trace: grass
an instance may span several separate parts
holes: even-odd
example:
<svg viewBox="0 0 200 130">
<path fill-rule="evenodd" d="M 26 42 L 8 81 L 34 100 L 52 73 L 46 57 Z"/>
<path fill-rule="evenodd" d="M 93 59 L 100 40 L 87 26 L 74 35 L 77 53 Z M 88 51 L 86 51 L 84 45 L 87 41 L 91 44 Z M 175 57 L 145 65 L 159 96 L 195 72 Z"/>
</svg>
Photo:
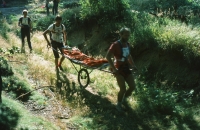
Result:
<svg viewBox="0 0 200 130">
<path fill-rule="evenodd" d="M 17 113 L 11 118 L 14 118 L 14 120 L 8 120 L 10 121 L 5 123 L 10 124 L 15 124 L 10 128 L 19 129 L 26 129 L 30 130 L 39 129 L 43 129 L 43 128 L 51 130 L 60 129 L 53 124 L 49 122 L 45 119 L 42 117 L 30 114 L 30 112 L 19 102 L 9 98 L 5 96 L 3 96 L 3 104 L 0 105 L 4 107 L 5 107 L 9 110 L 7 113 L 3 113 L 9 115 L 9 112 L 10 110 L 13 113 Z M 9 119 L 8 116 L 7 118 Z M 0 114 L 2 114 L 1 112 Z"/>
<path fill-rule="evenodd" d="M 117 112 L 114 105 L 116 103 L 118 87 L 114 77 L 110 74 L 95 70 L 90 74 L 91 82 L 89 86 L 86 90 L 81 90 L 79 85 L 77 82 L 77 73 L 68 59 L 64 61 L 63 66 L 65 70 L 65 73 L 60 73 L 58 78 L 54 70 L 54 59 L 51 50 L 46 50 L 46 43 L 41 32 L 34 33 L 32 39 L 32 43 L 34 46 L 34 54 L 28 54 L 24 55 L 18 54 L 13 55 L 13 60 L 23 62 L 21 63 L 12 63 L 15 73 L 19 77 L 25 77 L 21 80 L 26 81 L 28 77 L 33 80 L 35 85 L 31 85 L 32 89 L 37 86 L 48 85 L 54 85 L 56 90 L 55 92 L 57 99 L 63 100 L 63 106 L 74 108 L 72 116 L 69 120 L 64 120 L 67 124 L 67 128 L 90 129 L 169 129 L 173 130 L 178 129 L 199 129 L 199 103 L 198 96 L 190 85 L 196 84 L 195 78 L 199 79 L 194 72 L 189 69 L 187 70 L 182 68 L 189 68 L 184 62 L 176 63 L 181 59 L 172 60 L 172 57 L 168 58 L 162 56 L 163 52 L 172 50 L 172 49 L 180 51 L 182 49 L 181 53 L 185 56 L 190 52 L 194 52 L 194 54 L 198 54 L 198 43 L 199 39 L 198 34 L 198 27 L 187 26 L 177 21 L 171 21 L 168 19 L 156 19 L 146 15 L 147 14 L 139 14 L 137 18 L 138 22 L 135 27 L 135 31 L 132 37 L 131 42 L 138 50 L 136 50 L 138 58 L 136 58 L 137 64 L 140 71 L 136 76 L 136 90 L 130 98 L 128 103 L 132 108 L 124 114 Z M 23 109 L 23 106 L 4 96 L 5 106 L 10 106 L 13 111 L 13 106 L 17 106 L 16 112 L 19 115 L 17 124 L 12 124 L 19 129 L 20 127 L 32 129 L 50 129 L 49 123 L 42 118 L 35 117 Z M 43 106 L 48 99 L 45 97 L 34 93 L 30 98 Z M 21 46 L 20 41 L 18 37 L 11 33 L 7 33 L 7 37 L 12 37 L 9 41 L 11 45 Z M 190 90 L 186 89 L 182 89 L 184 82 L 189 82 L 186 86 L 190 86 Z M 144 53 L 139 50 L 146 47 L 150 49 Z M 181 79 L 179 82 L 175 82 L 175 79 Z M 155 50 L 161 48 L 162 52 L 157 51 Z M 95 49 L 94 45 L 89 45 Z M 25 126 L 20 126 L 20 124 L 25 124 Z M 173 53 L 172 56 L 173 56 L 178 53 Z M 46 22 L 42 24 L 48 25 Z"/>
</svg>

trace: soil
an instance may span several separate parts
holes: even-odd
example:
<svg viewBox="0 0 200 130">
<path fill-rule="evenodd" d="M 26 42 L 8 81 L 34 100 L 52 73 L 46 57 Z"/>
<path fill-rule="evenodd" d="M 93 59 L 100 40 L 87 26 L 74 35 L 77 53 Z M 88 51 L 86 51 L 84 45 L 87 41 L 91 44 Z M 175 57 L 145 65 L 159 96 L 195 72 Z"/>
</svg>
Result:
<svg viewBox="0 0 200 130">
<path fill-rule="evenodd" d="M 64 90 L 64 93 L 61 89 L 49 87 L 42 88 L 37 90 L 41 94 L 48 98 L 48 105 L 39 105 L 34 102 L 30 100 L 30 101 L 24 103 L 25 107 L 31 112 L 36 115 L 44 117 L 53 123 L 59 124 L 60 129 L 79 129 L 75 126 L 74 126 L 67 121 L 65 121 L 75 115 L 74 110 L 77 107 L 79 107 L 84 104 L 84 109 L 89 109 L 94 115 L 97 114 L 102 115 L 102 120 L 98 118 L 100 124 L 105 124 L 109 125 L 109 123 L 119 125 L 119 122 L 127 122 L 125 128 L 130 128 L 135 124 L 131 124 L 133 120 L 140 125 L 145 124 L 145 121 L 139 117 L 136 111 L 132 110 L 126 112 L 124 117 L 122 118 L 120 114 L 115 110 L 113 102 L 115 102 L 115 98 L 114 100 L 111 94 L 106 97 L 103 97 L 90 86 L 87 87 L 86 90 L 81 91 L 77 89 L 72 89 L 69 87 L 74 87 L 77 82 L 77 76 L 71 74 L 61 73 L 61 77 L 67 77 L 67 82 L 58 82 Z M 173 53 L 173 59 L 171 56 L 170 52 L 166 53 L 158 50 L 153 50 L 144 48 L 142 51 L 140 48 L 135 47 L 133 51 L 134 59 L 137 64 L 138 69 L 142 68 L 146 66 L 150 67 L 146 69 L 155 69 L 155 72 L 159 71 L 163 71 L 163 80 L 157 82 L 161 84 L 165 84 L 165 79 L 169 79 L 172 81 L 166 81 L 170 84 L 173 84 L 174 79 L 184 79 L 187 77 L 188 83 L 189 84 L 195 80 L 191 81 L 192 77 L 199 79 L 199 75 L 198 72 L 195 72 L 190 76 L 185 76 L 183 72 L 180 78 L 175 77 L 179 72 L 184 71 L 191 73 L 191 69 L 187 67 L 184 60 L 180 61 L 177 55 L 177 53 Z M 91 42 L 97 45 L 101 45 L 100 43 L 107 45 L 106 41 L 101 40 L 101 31 L 94 28 L 92 37 L 90 39 L 86 39 L 84 29 L 77 30 L 70 34 L 69 39 L 76 47 L 81 43 L 87 43 Z M 21 15 L 21 11 L 28 6 L 20 6 L 17 7 L 0 8 L 0 14 L 4 16 L 15 15 Z M 64 98 L 70 101 L 73 97 L 78 99 L 74 99 L 74 109 L 63 105 L 62 101 L 57 99 L 62 99 Z M 42 62 L 46 61 L 39 56 L 32 54 L 31 53 L 30 57 L 40 60 Z M 160 63 L 156 69 L 148 66 L 150 64 L 151 62 Z M 109 46 L 105 46 L 105 48 L 100 48 L 102 49 L 97 51 L 104 55 L 106 48 Z M 36 85 L 34 80 L 30 78 L 30 83 L 34 84 L 38 88 L 43 86 Z M 0 39 L 3 43 L 1 41 L 0 45 L 6 42 L 2 39 Z M 43 3 L 38 3 L 37 6 L 43 5 Z M 86 50 L 90 47 L 87 45 Z M 55 94 L 55 92 L 59 94 L 59 96 Z M 103 110 L 104 114 L 100 114 Z M 34 8 L 31 5 L 30 8 Z M 18 64 L 17 62 L 12 64 Z M 165 68 L 161 67 L 165 65 Z M 72 97 L 71 95 L 77 95 Z M 125 116 L 129 114 L 131 116 Z M 52 64 L 51 62 L 47 64 Z M 172 68 L 170 70 L 167 68 Z M 152 78 L 148 80 L 153 80 Z M 171 75 L 169 73 L 170 71 Z M 110 117 L 113 116 L 113 118 Z"/>
</svg>

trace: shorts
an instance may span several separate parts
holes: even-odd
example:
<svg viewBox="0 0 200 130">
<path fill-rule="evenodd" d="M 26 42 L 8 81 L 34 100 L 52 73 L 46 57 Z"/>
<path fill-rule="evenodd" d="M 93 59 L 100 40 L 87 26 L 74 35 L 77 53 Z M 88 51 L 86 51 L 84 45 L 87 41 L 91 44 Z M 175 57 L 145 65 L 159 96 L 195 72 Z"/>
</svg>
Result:
<svg viewBox="0 0 200 130">
<path fill-rule="evenodd" d="M 122 64 L 124 65 L 120 65 L 120 67 L 118 69 L 118 73 L 124 77 L 125 78 L 126 78 L 131 74 L 133 73 L 131 71 L 128 64 Z"/>
<path fill-rule="evenodd" d="M 64 47 L 63 43 L 57 42 L 52 40 L 51 43 L 53 49 L 53 53 L 55 58 L 59 58 L 59 52 L 58 52 L 59 50 L 61 54 L 63 54 L 62 49 Z"/>
</svg>

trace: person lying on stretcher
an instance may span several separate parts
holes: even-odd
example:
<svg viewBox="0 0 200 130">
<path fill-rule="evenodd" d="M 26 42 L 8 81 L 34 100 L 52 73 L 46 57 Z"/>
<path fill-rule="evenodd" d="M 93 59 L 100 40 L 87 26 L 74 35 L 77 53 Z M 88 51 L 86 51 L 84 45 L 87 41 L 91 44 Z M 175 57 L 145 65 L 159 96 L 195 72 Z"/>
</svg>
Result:
<svg viewBox="0 0 200 130">
<path fill-rule="evenodd" d="M 109 62 L 105 59 L 100 58 L 102 59 L 96 59 L 92 57 L 90 57 L 83 53 L 79 50 L 75 48 L 76 49 L 72 48 L 72 49 L 69 47 L 65 47 L 67 48 L 66 50 L 64 46 L 63 50 L 63 54 L 64 54 L 71 59 L 74 59 L 80 61 L 84 64 L 91 67 L 98 67 L 104 64 L 104 63 L 108 63 Z"/>
</svg>

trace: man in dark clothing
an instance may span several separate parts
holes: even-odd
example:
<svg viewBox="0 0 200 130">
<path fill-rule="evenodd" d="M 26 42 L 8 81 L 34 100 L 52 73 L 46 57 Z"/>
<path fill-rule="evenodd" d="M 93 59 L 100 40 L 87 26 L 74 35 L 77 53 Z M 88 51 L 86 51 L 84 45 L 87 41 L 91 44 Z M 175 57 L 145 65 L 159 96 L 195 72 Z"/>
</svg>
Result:
<svg viewBox="0 0 200 130">
<path fill-rule="evenodd" d="M 53 8 L 52 9 L 53 15 L 57 15 L 58 13 L 58 4 L 60 0 L 53 0 Z"/>
<path fill-rule="evenodd" d="M 23 16 L 19 19 L 18 26 L 22 27 L 21 28 L 21 35 L 22 43 L 21 52 L 24 53 L 25 53 L 25 42 L 24 40 L 26 36 L 27 38 L 27 40 L 30 51 L 31 54 L 32 50 L 32 47 L 30 39 L 30 32 L 32 31 L 31 20 L 28 16 L 27 17 L 28 12 L 27 10 L 23 10 Z"/>
<path fill-rule="evenodd" d="M 118 85 L 120 89 L 118 93 L 116 109 L 121 112 L 124 111 L 123 104 L 126 103 L 127 98 L 130 96 L 135 88 L 135 83 L 134 78 L 130 69 L 133 68 L 131 69 L 137 70 L 137 69 L 131 55 L 129 47 L 129 42 L 128 42 L 130 35 L 130 29 L 128 28 L 122 28 L 120 31 L 120 39 L 112 44 L 111 45 L 107 53 L 106 58 L 107 59 L 109 63 L 113 73 L 116 78 Z M 129 87 L 127 90 L 126 87 L 126 83 L 127 83 Z M 115 60 L 114 61 L 111 59 L 114 55 Z"/>
</svg>

